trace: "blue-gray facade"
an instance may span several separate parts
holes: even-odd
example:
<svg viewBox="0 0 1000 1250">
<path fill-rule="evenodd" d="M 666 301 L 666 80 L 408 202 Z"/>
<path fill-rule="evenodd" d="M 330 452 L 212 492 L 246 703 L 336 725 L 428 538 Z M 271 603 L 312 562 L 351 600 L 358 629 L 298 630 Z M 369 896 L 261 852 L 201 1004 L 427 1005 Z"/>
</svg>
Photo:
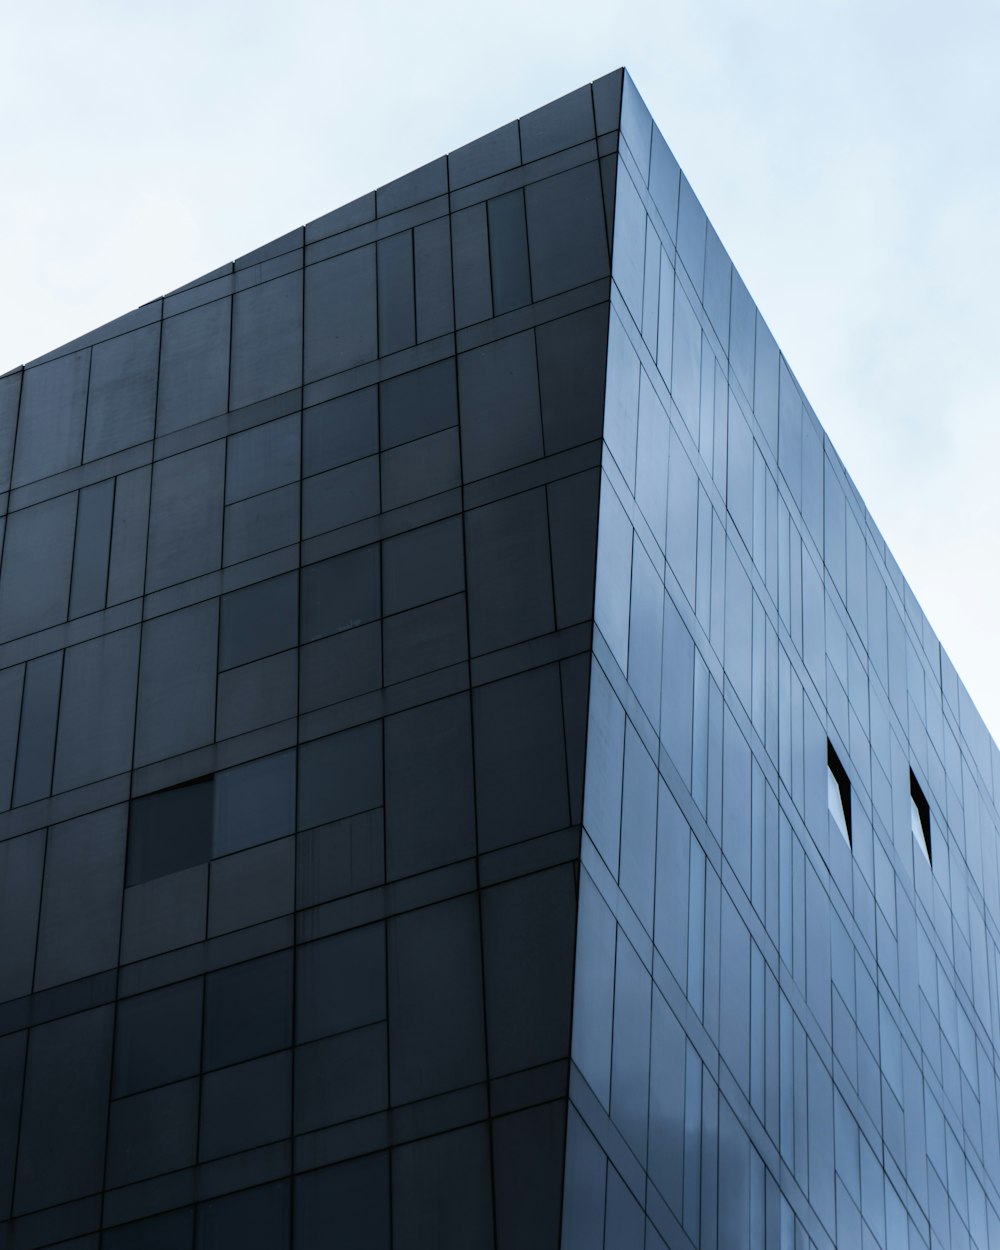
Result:
<svg viewBox="0 0 1000 1250">
<path fill-rule="evenodd" d="M 997 1074 L 998 1005 L 997 748 L 642 100 L 626 75 L 621 116 L 578 930 L 563 1247 L 910 1247 L 1000 1246 L 1000 1153 Z M 829 760 L 846 783 L 850 840 L 840 830 Z"/>
<path fill-rule="evenodd" d="M 672 1247 L 1000 1246 L 997 803 L 1000 756 L 630 78 L 611 74 L 0 379 L 0 1248 L 84 1250 L 656 1250 Z"/>
</svg>

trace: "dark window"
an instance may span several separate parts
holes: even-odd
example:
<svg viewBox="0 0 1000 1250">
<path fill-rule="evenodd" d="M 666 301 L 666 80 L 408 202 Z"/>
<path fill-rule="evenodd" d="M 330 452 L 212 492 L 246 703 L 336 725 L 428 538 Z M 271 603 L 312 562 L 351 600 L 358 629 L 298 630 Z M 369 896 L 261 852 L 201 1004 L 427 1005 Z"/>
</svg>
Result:
<svg viewBox="0 0 1000 1250">
<path fill-rule="evenodd" d="M 828 807 L 833 823 L 850 846 L 852 833 L 851 820 L 851 790 L 849 778 L 832 744 L 828 741 Z"/>
<path fill-rule="evenodd" d="M 911 829 L 918 844 L 927 861 L 931 864 L 931 840 L 929 804 L 918 782 L 912 769 L 910 769 L 910 793 Z"/>
<path fill-rule="evenodd" d="M 209 861 L 212 853 L 213 805 L 214 778 L 207 777 L 134 799 L 131 805 L 128 843 L 127 884 L 133 885 Z"/>
</svg>

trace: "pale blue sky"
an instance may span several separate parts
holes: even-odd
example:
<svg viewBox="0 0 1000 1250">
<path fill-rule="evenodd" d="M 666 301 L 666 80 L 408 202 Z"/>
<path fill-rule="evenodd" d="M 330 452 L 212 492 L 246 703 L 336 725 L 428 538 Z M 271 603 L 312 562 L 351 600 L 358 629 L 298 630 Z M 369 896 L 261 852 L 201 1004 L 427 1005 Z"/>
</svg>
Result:
<svg viewBox="0 0 1000 1250">
<path fill-rule="evenodd" d="M 31 5 L 0 0 L 0 371 L 15 366 L 620 64 L 627 65 L 993 732 L 1000 736 L 999 569 L 1000 565 L 1000 385 L 997 365 L 1000 277 L 1000 7 L 992 0 L 957 0 L 947 7 L 903 0 L 663 0 L 616 5 L 584 0 L 426 1 L 416 4 L 173 0 L 165 5 L 99 0 Z"/>
</svg>

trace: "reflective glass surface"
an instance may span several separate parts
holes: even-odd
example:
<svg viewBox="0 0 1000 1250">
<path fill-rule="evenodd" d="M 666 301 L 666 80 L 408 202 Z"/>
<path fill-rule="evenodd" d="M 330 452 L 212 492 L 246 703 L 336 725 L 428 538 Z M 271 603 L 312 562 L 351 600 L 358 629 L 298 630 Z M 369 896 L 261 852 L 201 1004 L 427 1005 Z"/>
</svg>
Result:
<svg viewBox="0 0 1000 1250">
<path fill-rule="evenodd" d="M 1000 930 L 996 784 L 1000 755 L 692 191 L 626 76 L 619 148 L 577 952 L 562 1246 L 943 1247 L 1000 1245 L 996 960 Z"/>
</svg>

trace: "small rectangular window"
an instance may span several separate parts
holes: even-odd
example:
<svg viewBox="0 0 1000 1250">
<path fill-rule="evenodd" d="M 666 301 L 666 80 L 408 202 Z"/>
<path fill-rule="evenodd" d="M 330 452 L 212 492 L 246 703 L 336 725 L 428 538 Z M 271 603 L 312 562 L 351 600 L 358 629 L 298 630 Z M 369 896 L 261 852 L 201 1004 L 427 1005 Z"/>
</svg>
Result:
<svg viewBox="0 0 1000 1250">
<path fill-rule="evenodd" d="M 209 861 L 212 853 L 213 805 L 214 777 L 208 776 L 133 799 L 130 806 L 126 884 L 133 885 Z"/>
<path fill-rule="evenodd" d="M 851 825 L 851 799 L 850 782 L 832 744 L 828 741 L 828 809 L 833 822 L 850 847 L 852 834 Z"/>
<path fill-rule="evenodd" d="M 928 863 L 931 864 L 931 841 L 929 804 L 911 768 L 910 773 L 910 792 L 911 830 L 918 844 Z"/>
</svg>

